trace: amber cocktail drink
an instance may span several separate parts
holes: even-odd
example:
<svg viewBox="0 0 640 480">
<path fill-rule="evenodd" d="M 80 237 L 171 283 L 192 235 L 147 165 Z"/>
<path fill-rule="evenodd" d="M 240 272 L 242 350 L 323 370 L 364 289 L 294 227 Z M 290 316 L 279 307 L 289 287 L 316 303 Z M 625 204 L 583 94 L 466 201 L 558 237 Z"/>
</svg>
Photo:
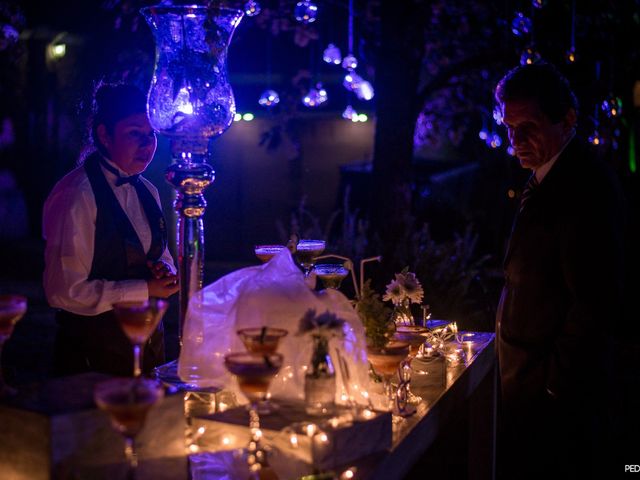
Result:
<svg viewBox="0 0 640 480">
<path fill-rule="evenodd" d="M 115 314 L 120 326 L 125 334 L 129 339 L 133 346 L 134 358 L 133 373 L 135 377 L 139 377 L 142 373 L 141 366 L 144 345 L 153 333 L 157 327 L 168 307 L 168 302 L 164 300 L 155 298 L 151 298 L 147 300 L 136 302 L 121 302 L 113 305 Z"/>
<path fill-rule="evenodd" d="M 315 263 L 315 259 L 323 253 L 326 245 L 324 240 L 300 240 L 296 247 L 296 258 L 299 264 L 303 269 L 305 276 L 308 276 L 313 268 Z"/>
<path fill-rule="evenodd" d="M 225 366 L 229 372 L 235 375 L 241 392 L 246 396 L 252 407 L 256 407 L 258 402 L 266 400 L 270 384 L 273 378 L 279 371 L 284 357 L 279 353 L 262 355 L 247 353 L 241 353 L 233 353 L 225 355 Z"/>
<path fill-rule="evenodd" d="M 317 264 L 314 269 L 317 275 L 322 282 L 325 288 L 335 289 L 339 289 L 342 281 L 347 276 L 349 272 L 343 265 L 335 264 Z"/>
<path fill-rule="evenodd" d="M 0 359 L 2 355 L 2 348 L 7 339 L 12 335 L 15 325 L 25 315 L 27 308 L 27 300 L 24 296 L 9 294 L 0 295 Z M 0 397 L 15 393 L 14 389 L 5 384 L 2 372 L 2 366 L 0 362 Z"/>
<path fill-rule="evenodd" d="M 382 348 L 367 347 L 367 353 L 368 359 L 376 373 L 383 377 L 384 390 L 388 400 L 390 409 L 393 409 L 394 399 L 393 390 L 391 386 L 391 379 L 398 371 L 400 364 L 406 359 L 410 352 L 410 348 L 409 343 L 391 340 Z"/>
<path fill-rule="evenodd" d="M 287 330 L 279 328 L 264 326 L 266 327 L 247 328 L 241 329 L 237 331 L 238 336 L 240 337 L 245 347 L 249 353 L 258 354 L 272 354 L 276 352 L 280 341 L 283 338 L 288 334 Z"/>
<path fill-rule="evenodd" d="M 258 259 L 264 263 L 265 263 L 275 256 L 278 253 L 286 247 L 282 245 L 258 245 L 254 247 L 254 252 Z"/>
<path fill-rule="evenodd" d="M 98 407 L 109 415 L 112 428 L 125 438 L 125 452 L 130 468 L 130 477 L 134 475 L 138 463 L 135 447 L 135 438 L 142 429 L 149 411 L 164 395 L 163 389 L 155 380 L 140 378 L 114 378 L 97 384 L 94 390 L 94 399 Z"/>
</svg>

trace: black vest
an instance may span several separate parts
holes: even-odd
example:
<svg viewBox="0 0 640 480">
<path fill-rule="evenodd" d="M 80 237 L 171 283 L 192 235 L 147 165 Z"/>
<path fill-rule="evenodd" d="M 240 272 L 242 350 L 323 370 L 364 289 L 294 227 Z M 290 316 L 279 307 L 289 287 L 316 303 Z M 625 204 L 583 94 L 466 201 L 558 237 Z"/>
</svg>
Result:
<svg viewBox="0 0 640 480">
<path fill-rule="evenodd" d="M 132 279 L 147 279 L 151 274 L 146 264 L 147 260 L 158 261 L 167 246 L 166 224 L 161 210 L 152 194 L 140 179 L 136 190 L 151 229 L 152 239 L 150 251 L 145 255 L 142 245 L 128 217 L 121 207 L 112 189 L 106 179 L 99 164 L 99 154 L 95 153 L 86 159 L 84 167 L 94 194 L 97 210 L 93 260 L 89 279 L 121 280 Z"/>
<path fill-rule="evenodd" d="M 95 153 L 86 159 L 84 166 L 94 194 L 97 210 L 95 230 L 94 252 L 91 269 L 88 279 L 100 279 L 114 281 L 151 278 L 151 273 L 146 261 L 158 261 L 167 246 L 166 224 L 161 210 L 152 194 L 140 179 L 135 186 L 136 190 L 151 229 L 152 239 L 150 251 L 146 254 L 134 228 L 118 201 L 101 168 L 99 154 Z M 92 371 L 121 376 L 131 376 L 133 368 L 133 357 L 131 344 L 120 328 L 112 310 L 93 316 L 84 316 L 61 310 L 57 314 L 58 328 L 55 345 L 54 374 L 63 375 Z M 142 362 L 143 373 L 149 373 L 152 368 L 164 362 L 164 347 L 162 322 L 145 347 Z"/>
</svg>

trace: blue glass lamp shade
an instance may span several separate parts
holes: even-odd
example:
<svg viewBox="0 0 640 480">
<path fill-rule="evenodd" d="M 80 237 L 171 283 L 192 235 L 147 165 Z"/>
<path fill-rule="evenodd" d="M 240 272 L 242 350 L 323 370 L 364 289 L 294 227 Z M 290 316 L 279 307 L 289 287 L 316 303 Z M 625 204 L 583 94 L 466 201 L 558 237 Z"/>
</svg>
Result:
<svg viewBox="0 0 640 480">
<path fill-rule="evenodd" d="M 183 151 L 204 152 L 209 139 L 223 133 L 232 124 L 236 109 L 234 95 L 228 80 L 226 63 L 228 47 L 234 31 L 244 14 L 238 10 L 195 6 L 151 6 L 141 10 L 155 37 L 156 49 L 156 62 L 148 97 L 148 112 L 151 125 L 156 130 L 182 145 Z"/>
</svg>

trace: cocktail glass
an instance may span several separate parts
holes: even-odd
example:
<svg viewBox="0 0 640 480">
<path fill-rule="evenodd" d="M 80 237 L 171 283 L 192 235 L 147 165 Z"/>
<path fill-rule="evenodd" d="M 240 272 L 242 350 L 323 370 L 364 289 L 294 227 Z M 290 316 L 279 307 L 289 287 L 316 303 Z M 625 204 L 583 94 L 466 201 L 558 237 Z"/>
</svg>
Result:
<svg viewBox="0 0 640 480">
<path fill-rule="evenodd" d="M 384 390 L 388 403 L 388 409 L 396 414 L 398 409 L 395 409 L 397 396 L 394 392 L 391 383 L 392 378 L 398 371 L 400 364 L 406 359 L 410 352 L 410 343 L 391 340 L 383 348 L 367 347 L 367 353 L 368 359 L 376 373 L 380 375 L 383 379 Z"/>
<path fill-rule="evenodd" d="M 414 325 L 400 325 L 396 327 L 396 331 L 394 338 L 398 341 L 409 343 L 410 352 L 408 356 L 402 363 L 401 374 L 407 386 L 407 401 L 411 404 L 416 404 L 420 402 L 422 398 L 412 393 L 410 388 L 411 372 L 411 362 L 418 354 L 422 345 L 426 340 L 425 336 L 429 330 L 425 327 Z"/>
<path fill-rule="evenodd" d="M 314 267 L 315 259 L 323 253 L 326 245 L 324 240 L 309 240 L 303 239 L 298 242 L 296 248 L 296 258 L 299 264 L 303 269 L 305 277 L 309 276 Z"/>
<path fill-rule="evenodd" d="M 272 472 L 269 467 L 264 449 L 260 445 L 261 433 L 258 409 L 259 402 L 266 401 L 270 384 L 273 378 L 279 371 L 283 362 L 283 356 L 277 353 L 263 355 L 236 352 L 225 355 L 225 366 L 229 372 L 235 375 L 241 392 L 249 399 L 249 426 L 251 434 L 251 440 L 247 448 L 247 461 L 251 474 L 251 479 L 258 479 L 268 472 Z"/>
<path fill-rule="evenodd" d="M 264 327 L 248 328 L 244 328 L 237 331 L 238 336 L 240 337 L 245 347 L 249 353 L 266 355 L 276 353 L 280 340 L 288 334 L 287 330 L 279 328 L 263 326 Z"/>
<path fill-rule="evenodd" d="M 254 252 L 257 257 L 261 262 L 265 263 L 269 261 L 274 256 L 286 247 L 282 245 L 258 245 L 254 247 Z"/>
<path fill-rule="evenodd" d="M 12 335 L 15 324 L 25 315 L 27 308 L 27 299 L 23 296 L 11 294 L 0 295 L 0 359 L 2 355 L 2 348 L 7 339 Z M 16 393 L 15 389 L 11 388 L 4 382 L 4 378 L 2 372 L 2 366 L 0 361 L 0 397 L 12 395 Z"/>
<path fill-rule="evenodd" d="M 279 328 L 263 326 L 264 327 L 249 328 L 241 329 L 237 331 L 238 336 L 240 337 L 247 351 L 252 354 L 265 355 L 276 353 L 280 340 L 288 334 L 287 330 Z M 278 405 L 273 402 L 269 399 L 259 402 L 258 408 L 259 414 L 268 414 L 279 408 Z"/>
<path fill-rule="evenodd" d="M 337 264 L 316 264 L 314 270 L 326 289 L 339 289 L 342 281 L 348 275 L 349 271 L 343 265 Z"/>
<path fill-rule="evenodd" d="M 134 377 L 140 377 L 142 373 L 141 362 L 143 354 L 144 346 L 147 341 L 153 333 L 164 315 L 169 305 L 167 301 L 155 298 L 149 298 L 148 300 L 129 302 L 120 302 L 113 305 L 115 314 L 121 328 L 132 344 L 134 357 L 133 372 Z"/>
<path fill-rule="evenodd" d="M 164 391 L 157 381 L 143 378 L 113 378 L 97 384 L 94 390 L 94 400 L 98 407 L 109 415 L 112 428 L 123 436 L 125 440 L 125 453 L 129 466 L 128 479 L 135 479 L 138 461 L 135 442 L 135 438 L 142 429 L 149 411 L 164 395 Z"/>
</svg>

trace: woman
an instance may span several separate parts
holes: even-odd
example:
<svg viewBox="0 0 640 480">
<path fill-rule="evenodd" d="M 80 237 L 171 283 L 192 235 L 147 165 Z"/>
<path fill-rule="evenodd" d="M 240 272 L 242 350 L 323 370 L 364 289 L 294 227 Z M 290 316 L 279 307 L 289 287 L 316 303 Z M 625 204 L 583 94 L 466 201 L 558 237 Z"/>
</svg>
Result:
<svg viewBox="0 0 640 480">
<path fill-rule="evenodd" d="M 59 310 L 57 314 L 58 328 L 55 345 L 54 373 L 61 375 L 92 371 L 124 376 L 132 374 L 132 346 L 117 323 L 112 308 L 115 302 L 145 300 L 150 297 L 168 297 L 178 290 L 175 268 L 167 246 L 166 228 L 157 191 L 153 185 L 141 176 L 154 156 L 157 140 L 147 118 L 145 96 L 136 87 L 128 85 L 102 85 L 95 94 L 94 115 L 90 123 L 94 150 L 82 164 L 57 183 L 44 205 L 43 231 L 46 242 L 45 257 L 44 287 L 49 304 Z M 163 333 L 161 324 L 144 348 L 143 371 L 147 372 L 164 361 Z"/>
</svg>

